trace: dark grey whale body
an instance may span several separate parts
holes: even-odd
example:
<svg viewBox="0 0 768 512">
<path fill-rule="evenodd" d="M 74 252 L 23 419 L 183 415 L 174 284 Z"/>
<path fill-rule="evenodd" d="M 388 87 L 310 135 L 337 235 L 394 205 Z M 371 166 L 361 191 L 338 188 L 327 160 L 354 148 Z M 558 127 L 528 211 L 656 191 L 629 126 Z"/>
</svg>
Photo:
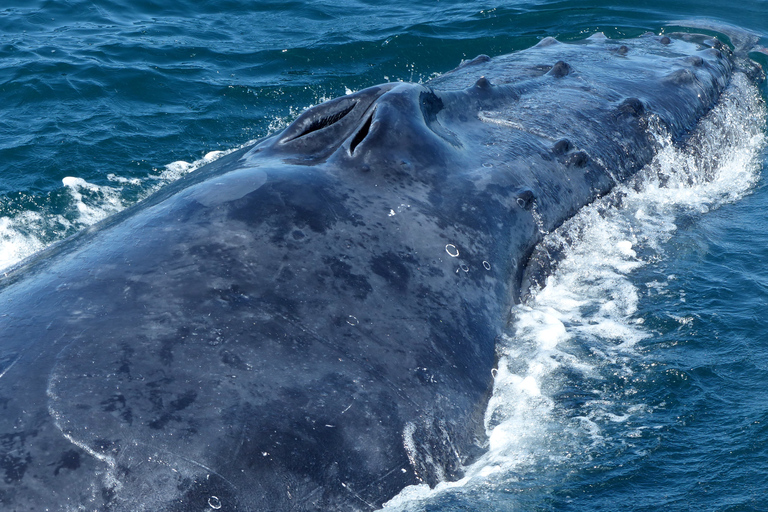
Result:
<svg viewBox="0 0 768 512">
<path fill-rule="evenodd" d="M 28 260 L 3 280 L 0 298 L 0 508 L 5 511 L 58 510 L 144 511 L 261 510 L 373 510 L 408 485 L 454 478 L 484 448 L 483 413 L 491 389 L 495 341 L 507 324 L 510 305 L 518 299 L 527 258 L 543 235 L 650 161 L 656 146 L 648 125 L 663 125 L 674 137 L 683 138 L 727 86 L 733 67 L 728 50 L 700 36 L 688 36 L 690 41 L 649 35 L 624 42 L 595 37 L 574 45 L 547 39 L 529 50 L 493 59 L 481 56 L 426 84 L 385 84 L 322 104 L 304 113 L 284 132 L 215 161 L 132 208 Z"/>
</svg>

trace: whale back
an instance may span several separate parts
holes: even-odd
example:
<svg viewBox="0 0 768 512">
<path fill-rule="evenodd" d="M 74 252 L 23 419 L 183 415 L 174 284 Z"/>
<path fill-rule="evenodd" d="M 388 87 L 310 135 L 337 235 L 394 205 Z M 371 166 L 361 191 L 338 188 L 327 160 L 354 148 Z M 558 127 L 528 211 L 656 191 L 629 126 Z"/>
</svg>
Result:
<svg viewBox="0 0 768 512">
<path fill-rule="evenodd" d="M 650 35 L 620 42 L 597 36 L 571 45 L 547 38 L 534 48 L 491 59 L 483 55 L 425 84 L 384 84 L 313 107 L 281 133 L 228 154 L 137 205 L 23 262 L 0 283 L 0 502 L 5 510 L 208 510 L 375 510 L 408 485 L 456 479 L 486 446 L 483 415 L 492 384 L 496 339 L 505 331 L 511 305 L 519 299 L 525 263 L 543 235 L 647 164 L 654 154 L 658 129 L 683 139 L 727 85 L 734 66 L 728 49 L 701 36 L 687 36 L 687 40 Z"/>
</svg>

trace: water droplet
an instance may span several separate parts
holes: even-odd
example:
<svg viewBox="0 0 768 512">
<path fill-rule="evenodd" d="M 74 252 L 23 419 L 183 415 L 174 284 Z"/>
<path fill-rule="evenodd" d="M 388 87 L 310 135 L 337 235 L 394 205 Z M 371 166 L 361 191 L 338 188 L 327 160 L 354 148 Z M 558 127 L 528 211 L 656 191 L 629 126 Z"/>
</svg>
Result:
<svg viewBox="0 0 768 512">
<path fill-rule="evenodd" d="M 465 264 L 461 264 L 460 267 L 462 271 L 467 272 L 469 271 L 469 267 Z"/>
<path fill-rule="evenodd" d="M 211 496 L 210 498 L 209 496 L 208 502 L 209 506 L 213 509 L 220 509 L 222 506 L 221 502 L 219 498 L 215 496 Z"/>
<path fill-rule="evenodd" d="M 452 257 L 457 257 L 459 256 L 459 252 L 455 245 L 451 244 L 447 244 L 445 247 L 447 253 Z"/>
<path fill-rule="evenodd" d="M 487 270 L 491 270 L 491 266 L 489 262 L 487 261 L 483 261 L 483 267 Z"/>
<path fill-rule="evenodd" d="M 359 323 L 358 319 L 354 316 L 353 315 L 349 315 L 347 322 L 350 325 L 355 326 L 359 324 Z"/>
</svg>

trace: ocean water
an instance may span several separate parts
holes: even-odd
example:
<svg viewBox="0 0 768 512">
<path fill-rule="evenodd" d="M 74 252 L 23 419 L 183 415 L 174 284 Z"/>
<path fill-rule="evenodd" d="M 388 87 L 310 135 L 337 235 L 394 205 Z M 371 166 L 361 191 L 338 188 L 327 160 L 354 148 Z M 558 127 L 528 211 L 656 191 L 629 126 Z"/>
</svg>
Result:
<svg viewBox="0 0 768 512">
<path fill-rule="evenodd" d="M 509 337 L 501 343 L 495 389 L 485 419 L 490 451 L 468 469 L 462 481 L 406 489 L 385 507 L 393 511 L 768 510 L 768 206 L 765 89 L 740 77 L 685 147 L 669 143 L 636 181 L 586 209 L 547 238 L 544 246 L 566 254 L 547 283 L 516 307 Z M 664 32 L 676 20 L 702 17 L 753 31 L 768 47 L 768 1 L 748 0 L 726 6 L 721 2 L 647 2 L 394 0 L 386 3 L 363 0 L 308 1 L 6 0 L 0 7 L 0 268 L 7 268 L 28 255 L 130 205 L 225 152 L 280 130 L 306 107 L 383 81 L 425 81 L 479 54 L 498 55 L 529 47 L 547 35 L 573 41 L 601 31 L 610 37 L 632 37 L 647 31 Z"/>
</svg>

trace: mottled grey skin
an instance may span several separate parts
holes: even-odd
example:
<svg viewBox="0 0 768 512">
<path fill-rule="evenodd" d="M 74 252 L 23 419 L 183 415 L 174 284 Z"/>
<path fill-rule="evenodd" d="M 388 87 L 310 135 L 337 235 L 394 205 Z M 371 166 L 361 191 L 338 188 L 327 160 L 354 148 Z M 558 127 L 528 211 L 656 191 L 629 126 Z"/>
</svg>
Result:
<svg viewBox="0 0 768 512">
<path fill-rule="evenodd" d="M 548 39 L 532 49 L 493 59 L 482 56 L 426 84 L 385 84 L 309 109 L 283 133 L 220 158 L 132 208 L 30 259 L 6 277 L 0 290 L 0 506 L 3 511 L 82 510 L 118 511 L 285 510 L 373 510 L 408 485 L 454 478 L 484 448 L 483 413 L 492 384 L 495 340 L 506 326 L 511 305 L 518 299 L 526 260 L 541 236 L 647 163 L 655 151 L 648 122 L 665 124 L 675 137 L 683 137 L 718 98 L 733 68 L 727 53 L 695 42 L 649 36 L 617 42 L 598 37 L 573 45 Z"/>
</svg>

